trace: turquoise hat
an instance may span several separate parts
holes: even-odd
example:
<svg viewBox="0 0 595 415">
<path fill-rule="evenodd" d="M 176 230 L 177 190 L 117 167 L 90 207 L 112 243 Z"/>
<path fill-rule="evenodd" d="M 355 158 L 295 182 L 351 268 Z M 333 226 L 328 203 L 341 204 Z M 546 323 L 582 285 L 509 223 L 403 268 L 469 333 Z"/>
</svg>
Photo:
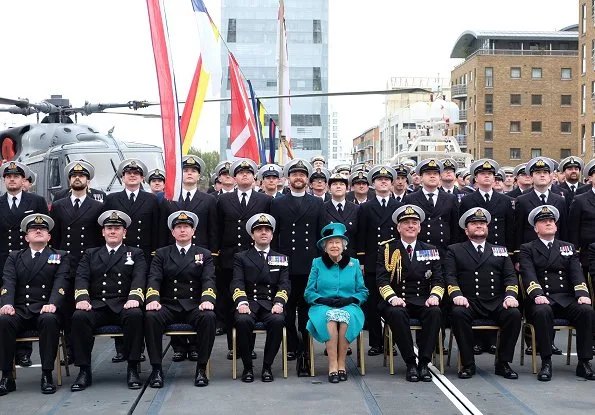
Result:
<svg viewBox="0 0 595 415">
<path fill-rule="evenodd" d="M 325 241 L 332 238 L 341 238 L 347 241 L 349 241 L 348 237 L 345 234 L 347 230 L 344 224 L 338 222 L 336 223 L 331 223 L 327 225 L 322 229 L 321 234 L 322 238 L 317 242 L 318 249 L 323 250 Z"/>
</svg>

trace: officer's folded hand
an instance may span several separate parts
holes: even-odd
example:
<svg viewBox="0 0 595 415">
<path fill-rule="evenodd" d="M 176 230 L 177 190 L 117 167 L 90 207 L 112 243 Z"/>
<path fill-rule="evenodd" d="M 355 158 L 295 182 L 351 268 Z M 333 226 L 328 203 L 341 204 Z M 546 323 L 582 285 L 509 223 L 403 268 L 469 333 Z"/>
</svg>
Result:
<svg viewBox="0 0 595 415">
<path fill-rule="evenodd" d="M 425 304 L 426 307 L 434 306 L 438 306 L 439 304 L 439 300 L 436 296 L 432 295 L 430 295 L 426 301 Z"/>
<path fill-rule="evenodd" d="M 126 309 L 134 308 L 138 308 L 140 305 L 139 301 L 135 300 L 128 300 L 125 304 L 123 308 Z"/>
<path fill-rule="evenodd" d="M 582 296 L 578 298 L 578 303 L 581 304 L 585 304 L 590 305 L 591 303 L 591 299 L 588 297 Z"/>
<path fill-rule="evenodd" d="M 461 296 L 454 297 L 453 299 L 453 303 L 458 306 L 463 306 L 467 308 L 469 307 L 469 303 L 465 296 L 459 295 Z"/>
<path fill-rule="evenodd" d="M 503 307 L 506 309 L 511 308 L 517 308 L 519 305 L 518 300 L 512 297 L 506 297 L 503 303 Z"/>
<path fill-rule="evenodd" d="M 405 301 L 404 300 L 400 298 L 395 296 L 390 300 L 390 304 L 393 306 L 398 307 L 405 307 L 406 305 Z"/>
<path fill-rule="evenodd" d="M 150 301 L 146 306 L 146 310 L 149 311 L 156 311 L 161 309 L 161 306 L 159 302 L 157 301 Z"/>
<path fill-rule="evenodd" d="M 208 310 L 214 310 L 214 304 L 208 301 L 203 301 L 199 306 L 199 310 L 203 311 Z"/>
<path fill-rule="evenodd" d="M 90 311 L 92 308 L 92 306 L 88 301 L 84 300 L 76 303 L 76 308 L 77 310 Z"/>
<path fill-rule="evenodd" d="M 279 314 L 283 313 L 283 307 L 281 304 L 277 303 L 275 304 L 274 304 L 271 310 L 272 313 L 275 314 Z"/>
<path fill-rule="evenodd" d="M 47 313 L 55 313 L 56 311 L 56 306 L 52 304 L 46 304 L 48 305 L 44 305 L 41 309 L 40 314 Z"/>
<path fill-rule="evenodd" d="M 243 304 L 238 307 L 238 312 L 241 314 L 250 314 L 250 309 L 248 305 L 244 304 Z"/>
<path fill-rule="evenodd" d="M 548 301 L 547 297 L 540 295 L 542 296 L 536 296 L 534 300 L 535 304 L 549 304 L 549 299 Z"/>
<path fill-rule="evenodd" d="M 11 305 L 8 304 L 3 306 L 0 309 L 0 315 L 14 315 L 15 313 L 14 307 Z"/>
</svg>

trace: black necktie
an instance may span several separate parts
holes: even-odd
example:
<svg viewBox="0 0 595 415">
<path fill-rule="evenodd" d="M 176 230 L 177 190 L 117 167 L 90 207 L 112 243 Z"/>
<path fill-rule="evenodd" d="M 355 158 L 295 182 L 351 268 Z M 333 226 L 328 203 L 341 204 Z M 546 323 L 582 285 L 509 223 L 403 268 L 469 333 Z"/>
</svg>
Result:
<svg viewBox="0 0 595 415">
<path fill-rule="evenodd" d="M 571 185 L 570 188 L 573 193 L 575 192 L 576 186 L 575 185 Z"/>
<path fill-rule="evenodd" d="M 342 203 L 338 203 L 337 205 L 337 209 L 339 213 L 340 214 L 342 215 L 343 214 L 343 210 Z"/>
<path fill-rule="evenodd" d="M 185 248 L 181 248 L 180 251 L 180 255 L 184 257 L 186 253 L 186 252 Z"/>
<path fill-rule="evenodd" d="M 12 207 L 11 205 L 11 210 L 12 212 L 16 212 L 17 210 L 17 197 L 15 196 L 13 196 L 12 201 L 13 199 Z"/>
<path fill-rule="evenodd" d="M 450 194 L 451 194 L 451 190 L 447 190 L 447 193 Z"/>
<path fill-rule="evenodd" d="M 396 198 L 397 202 L 401 202 L 401 196 L 397 196 Z"/>
<path fill-rule="evenodd" d="M 413 250 L 411 245 L 408 245 L 406 248 L 410 261 L 412 258 L 412 256 Z"/>
<path fill-rule="evenodd" d="M 433 208 L 434 206 L 434 201 L 433 199 L 434 193 L 428 193 L 428 200 L 430 204 L 431 204 Z"/>
<path fill-rule="evenodd" d="M 545 194 L 541 194 L 540 197 L 543 205 L 547 204 L 546 203 L 546 198 Z"/>
<path fill-rule="evenodd" d="M 259 251 L 260 254 L 263 259 L 263 260 L 266 264 L 267 260 L 267 255 L 266 251 Z"/>
<path fill-rule="evenodd" d="M 135 199 L 135 195 L 134 193 L 130 193 L 130 198 L 129 196 L 130 204 L 134 204 Z"/>
<path fill-rule="evenodd" d="M 34 258 L 32 259 L 36 259 L 39 258 L 41 254 L 40 252 L 36 252 L 34 255 Z"/>
<path fill-rule="evenodd" d="M 80 207 L 80 199 L 78 198 L 76 198 L 74 203 L 74 207 L 75 211 L 79 211 L 78 210 Z"/>
<path fill-rule="evenodd" d="M 383 197 L 381 200 L 382 207 L 385 208 L 386 206 L 386 201 Z"/>
<path fill-rule="evenodd" d="M 483 255 L 483 249 L 481 245 L 478 245 L 477 247 L 477 251 L 480 257 Z"/>
<path fill-rule="evenodd" d="M 488 193 L 485 193 L 484 195 L 486 203 L 489 203 L 490 199 L 490 197 Z"/>
<path fill-rule="evenodd" d="M 242 194 L 242 198 L 241 203 L 240 203 L 242 208 L 246 208 L 247 204 L 246 199 L 247 194 L 244 192 Z"/>
<path fill-rule="evenodd" d="M 549 250 L 550 249 L 551 249 L 553 245 L 553 243 L 552 242 L 548 242 L 547 246 Z"/>
<path fill-rule="evenodd" d="M 110 256 L 113 256 L 114 255 L 116 251 L 113 249 L 111 249 L 109 253 Z"/>
<path fill-rule="evenodd" d="M 186 195 L 185 203 L 189 203 L 191 199 L 191 192 L 188 191 Z"/>
</svg>

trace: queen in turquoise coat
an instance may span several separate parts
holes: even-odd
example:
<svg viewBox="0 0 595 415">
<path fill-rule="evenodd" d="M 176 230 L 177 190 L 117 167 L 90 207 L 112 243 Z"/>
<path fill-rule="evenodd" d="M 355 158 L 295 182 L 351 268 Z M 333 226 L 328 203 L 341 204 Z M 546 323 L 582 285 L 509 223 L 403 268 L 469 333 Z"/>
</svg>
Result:
<svg viewBox="0 0 595 415">
<path fill-rule="evenodd" d="M 314 259 L 312 265 L 306 289 L 304 295 L 305 299 L 310 305 L 307 329 L 318 342 L 325 343 L 329 360 L 329 382 L 334 383 L 347 379 L 347 374 L 345 368 L 345 361 L 349 343 L 355 340 L 363 328 L 364 316 L 360 306 L 368 298 L 368 291 L 364 283 L 363 277 L 358 260 L 350 257 L 344 252 L 349 238 L 345 237 L 346 227 L 340 223 L 331 223 L 322 229 L 322 237 L 318 242 L 318 247 L 325 252 L 321 257 Z"/>
</svg>

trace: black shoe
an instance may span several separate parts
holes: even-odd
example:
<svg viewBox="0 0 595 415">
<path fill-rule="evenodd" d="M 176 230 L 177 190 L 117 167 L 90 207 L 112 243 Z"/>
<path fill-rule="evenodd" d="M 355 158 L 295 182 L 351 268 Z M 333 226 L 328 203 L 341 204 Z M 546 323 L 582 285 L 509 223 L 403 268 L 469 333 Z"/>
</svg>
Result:
<svg viewBox="0 0 595 415">
<path fill-rule="evenodd" d="M 476 355 L 481 355 L 483 352 L 483 347 L 480 345 L 474 345 L 473 348 L 473 354 Z"/>
<path fill-rule="evenodd" d="M 579 362 L 576 369 L 576 376 L 578 376 L 584 378 L 588 380 L 595 380 L 595 373 L 594 373 L 592 368 L 590 362 Z"/>
<path fill-rule="evenodd" d="M 16 383 L 14 379 L 10 379 L 6 377 L 2 377 L 0 380 L 0 396 L 3 396 L 7 394 L 16 390 Z"/>
<path fill-rule="evenodd" d="M 186 360 L 186 353 L 182 352 L 174 352 L 172 357 L 172 361 L 175 362 L 181 362 L 185 360 Z"/>
<path fill-rule="evenodd" d="M 164 381 L 162 369 L 153 369 L 152 373 L 151 373 L 149 385 L 152 388 L 163 388 L 164 384 Z"/>
<path fill-rule="evenodd" d="M 140 362 L 144 362 L 146 361 L 146 357 L 144 353 L 143 352 L 140 356 L 139 362 L 140 360 Z"/>
<path fill-rule="evenodd" d="M 296 360 L 297 357 L 295 352 L 287 352 L 287 360 L 290 361 Z"/>
<path fill-rule="evenodd" d="M 188 353 L 188 360 L 195 362 L 197 362 L 199 358 L 199 355 L 197 351 L 192 351 Z"/>
<path fill-rule="evenodd" d="M 113 357 L 112 358 L 112 362 L 115 363 L 119 363 L 124 361 L 125 359 L 123 354 L 121 353 L 115 353 L 117 354 Z"/>
<path fill-rule="evenodd" d="M 274 376 L 273 376 L 271 368 L 263 368 L 261 376 L 262 382 L 273 382 L 274 380 Z"/>
<path fill-rule="evenodd" d="M 328 375 L 328 379 L 329 383 L 338 383 L 340 382 L 338 372 L 330 372 Z"/>
<path fill-rule="evenodd" d="M 348 356 L 352 355 L 352 351 L 351 347 L 348 347 L 347 350 L 347 354 L 346 352 L 347 356 Z"/>
<path fill-rule="evenodd" d="M 67 361 L 70 366 L 73 362 L 74 361 L 72 353 L 68 353 L 66 357 L 66 359 L 61 359 L 60 361 L 60 365 L 62 366 L 66 366 L 66 363 Z"/>
<path fill-rule="evenodd" d="M 420 380 L 424 382 L 431 382 L 432 380 L 432 375 L 430 371 L 429 370 L 428 365 L 429 364 L 425 363 L 424 364 L 420 364 L 418 367 L 418 371 Z"/>
<path fill-rule="evenodd" d="M 475 364 L 472 364 L 467 366 L 463 366 L 459 372 L 458 373 L 458 377 L 461 379 L 470 379 L 476 372 L 476 368 Z"/>
<path fill-rule="evenodd" d="M 254 380 L 254 374 L 253 369 L 244 369 L 241 378 L 242 382 L 248 383 L 252 383 Z"/>
<path fill-rule="evenodd" d="M 42 374 L 41 381 L 41 393 L 44 394 L 54 394 L 57 390 L 55 385 L 51 374 L 47 375 Z"/>
<path fill-rule="evenodd" d="M 562 350 L 558 348 L 555 344 L 552 343 L 552 354 L 555 355 L 561 355 L 563 354 Z"/>
<path fill-rule="evenodd" d="M 253 360 L 257 359 L 257 355 L 255 351 L 252 351 L 251 353 L 251 357 Z"/>
<path fill-rule="evenodd" d="M 540 381 L 550 381 L 552 378 L 552 366 L 551 361 L 546 363 L 542 362 L 542 366 L 540 370 L 537 375 L 537 379 Z"/>
<path fill-rule="evenodd" d="M 218 327 L 220 328 L 216 328 L 216 333 L 215 331 L 216 336 L 219 336 L 227 333 L 226 332 L 223 328 Z"/>
<path fill-rule="evenodd" d="M 418 382 L 419 380 L 419 373 L 415 364 L 407 364 L 406 379 L 407 381 L 412 382 Z"/>
<path fill-rule="evenodd" d="M 518 379 L 518 374 L 513 370 L 512 370 L 507 362 L 498 362 L 495 366 L 495 374 L 501 376 L 502 376 L 506 379 Z"/>
<path fill-rule="evenodd" d="M 488 353 L 492 355 L 495 355 L 497 350 L 497 349 L 495 345 L 491 345 L 488 350 Z"/>
<path fill-rule="evenodd" d="M 201 368 L 198 368 L 196 372 L 195 381 L 194 380 L 194 385 L 198 387 L 203 387 L 208 386 L 209 381 L 206 375 L 206 370 Z"/>
<path fill-rule="evenodd" d="M 20 356 L 16 358 L 15 364 L 22 367 L 30 367 L 32 364 L 32 362 L 29 356 Z"/>
<path fill-rule="evenodd" d="M 132 367 L 128 368 L 127 373 L 127 382 L 128 388 L 133 390 L 142 388 L 142 384 L 137 370 L 135 365 L 135 367 Z"/>
<path fill-rule="evenodd" d="M 88 387 L 92 385 L 92 378 L 91 371 L 87 370 L 81 369 L 77 377 L 71 387 L 71 391 L 74 392 L 83 391 Z"/>
<path fill-rule="evenodd" d="M 370 349 L 368 351 L 368 356 L 374 356 L 381 355 L 385 352 L 384 351 L 383 347 L 370 347 Z"/>
<path fill-rule="evenodd" d="M 338 373 L 339 381 L 346 381 L 348 380 L 348 376 L 346 371 L 344 370 L 338 370 Z"/>
<path fill-rule="evenodd" d="M 531 347 L 530 345 L 526 347 L 525 351 L 525 355 L 532 355 L 532 345 Z M 536 355 L 539 355 L 540 354 L 539 351 L 536 351 Z"/>
</svg>

